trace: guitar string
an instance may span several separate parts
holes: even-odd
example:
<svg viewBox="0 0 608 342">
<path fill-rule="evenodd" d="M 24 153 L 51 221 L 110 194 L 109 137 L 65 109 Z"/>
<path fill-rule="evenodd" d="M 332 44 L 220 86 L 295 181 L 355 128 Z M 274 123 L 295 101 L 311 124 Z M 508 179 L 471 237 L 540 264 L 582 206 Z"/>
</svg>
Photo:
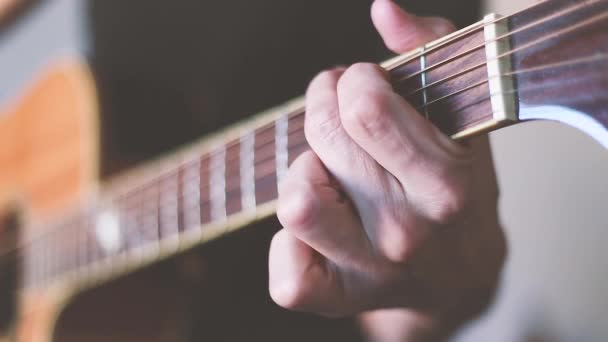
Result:
<svg viewBox="0 0 608 342">
<path fill-rule="evenodd" d="M 597 54 L 595 55 L 572 59 L 564 62 L 550 63 L 544 65 L 527 68 L 512 72 L 505 73 L 495 76 L 496 78 L 519 75 L 528 73 L 545 71 L 551 69 L 567 66 L 571 66 L 586 63 L 608 60 L 608 54 Z M 491 93 L 486 97 L 482 101 L 486 101 L 494 96 L 511 94 L 517 92 L 517 90 L 513 89 L 512 90 L 500 92 Z M 269 163 L 274 163 L 273 155 L 268 158 L 262 160 L 254 164 L 255 172 L 258 166 L 262 167 Z M 295 147 L 299 147 L 304 145 L 308 146 L 305 136 L 304 139 L 296 140 L 291 140 L 290 138 L 289 144 Z M 289 137 L 303 132 L 304 126 L 301 124 L 294 128 Z M 270 175 L 276 171 L 272 168 L 271 172 L 260 174 L 256 172 L 257 177 L 255 179 L 256 181 L 269 175 Z M 235 181 L 233 181 L 236 177 L 232 179 L 227 178 L 226 183 L 229 184 L 239 184 Z M 475 103 L 464 104 L 464 107 L 457 108 L 453 111 L 459 111 Z M 536 89 L 533 87 L 524 87 L 518 89 L 522 91 Z M 238 189 L 235 187 L 227 187 L 227 192 Z M 483 81 L 476 85 L 487 83 L 489 79 Z M 304 113 L 298 113 L 297 116 L 304 115 Z M 213 200 L 213 198 L 209 198 L 209 200 Z M 299 137 L 303 136 L 301 133 Z M 205 189 L 203 186 L 201 189 Z"/>
<path fill-rule="evenodd" d="M 543 42 L 577 30 L 582 27 L 589 25 L 606 18 L 608 13 L 604 13 L 591 18 L 586 21 L 554 33 L 543 36 L 516 49 L 512 49 L 500 55 L 490 59 L 487 59 L 486 62 L 475 65 L 474 66 L 434 82 L 422 88 L 417 89 L 417 91 L 423 91 L 431 87 L 444 83 L 452 79 L 466 74 L 474 70 L 485 66 L 490 62 L 494 62 L 517 52 L 520 52 Z M 510 33 L 485 42 L 481 47 L 485 47 L 485 44 L 496 42 L 502 39 L 510 37 L 514 33 Z M 256 132 L 260 131 L 260 132 L 274 127 L 274 122 L 270 122 L 256 129 Z M 401 66 L 406 65 L 409 61 L 405 61 L 387 71 L 392 71 Z M 237 141 L 229 142 L 225 145 L 227 149 L 233 144 L 237 144 L 238 140 Z M 304 111 L 304 107 L 291 113 L 299 114 Z M 210 151 L 207 158 L 211 158 L 217 152 Z M 542 24 L 545 20 L 538 20 L 535 25 Z M 478 48 L 475 48 L 464 52 L 470 52 Z M 415 74 L 420 75 L 422 71 L 419 71 Z M 284 116 L 290 117 L 290 114 L 285 114 Z M 575 8 L 580 9 L 580 4 Z M 526 27 L 526 29 L 530 29 L 534 27 Z M 478 28 L 479 31 L 485 27 Z M 434 67 L 431 66 L 425 70 Z M 502 17 L 503 19 L 509 17 Z M 570 12 L 564 14 L 569 14 Z M 406 97 L 410 95 L 409 93 Z M 406 81 L 407 79 L 402 80 Z"/>
<path fill-rule="evenodd" d="M 594 55 L 582 57 L 569 60 L 562 62 L 551 63 L 540 66 L 524 69 L 513 72 L 513 71 L 490 77 L 461 89 L 445 95 L 426 103 L 425 105 L 414 107 L 419 111 L 430 106 L 467 91 L 488 83 L 492 80 L 510 76 L 512 76 L 554 68 L 577 65 L 577 64 L 594 62 L 608 59 L 608 54 L 599 53 Z"/>
<path fill-rule="evenodd" d="M 62 252 L 62 255 L 55 255 L 55 259 L 60 261 L 54 264 L 54 267 L 48 269 L 42 272 L 51 273 L 51 275 L 46 277 L 46 281 L 52 281 L 61 277 L 62 274 L 68 273 L 83 267 L 88 267 L 96 263 L 102 262 L 104 260 L 115 257 L 123 253 L 127 253 L 131 250 L 136 249 L 151 243 L 159 243 L 166 239 L 170 238 L 170 236 L 161 237 L 155 240 L 145 240 L 141 239 L 142 233 L 141 229 L 138 229 L 137 233 L 132 235 L 136 235 L 140 238 L 138 242 L 132 245 L 131 249 L 126 248 L 115 254 L 104 253 L 105 255 L 87 260 L 85 264 L 74 263 L 69 257 L 79 252 L 66 253 Z M 511 93 L 516 93 L 523 89 L 512 89 L 508 91 L 492 94 L 489 96 Z M 550 88 L 550 87 L 539 85 L 540 86 L 527 87 L 523 90 L 539 89 L 540 90 Z M 17 255 L 17 260 L 23 260 L 27 257 L 24 255 Z M 204 229 L 204 225 L 196 229 L 202 230 Z M 75 229 L 78 227 L 72 226 L 67 228 Z M 183 230 L 176 233 L 179 234 L 183 233 Z M 206 224 L 211 224 L 214 222 L 206 222 Z M 90 236 L 85 241 L 90 241 Z M 100 256 L 98 252 L 96 256 Z M 2 262 L 6 262 L 5 258 Z M 155 234 L 155 237 L 160 235 Z"/>
<path fill-rule="evenodd" d="M 497 37 L 469 50 L 465 51 L 458 55 L 453 56 L 448 59 L 426 68 L 406 77 L 403 81 L 421 74 L 422 73 L 431 70 L 448 62 L 452 61 L 486 46 L 486 44 L 498 41 L 509 37 L 517 33 L 533 28 L 535 26 L 559 17 L 562 17 L 583 7 L 599 2 L 601 0 L 595 0 L 568 7 L 567 9 L 553 14 L 528 24 L 507 34 Z M 503 17 L 487 22 L 483 26 L 474 28 L 460 35 L 454 37 L 432 48 L 425 50 L 425 55 L 435 50 L 432 49 L 443 47 L 453 42 L 464 38 L 469 34 L 482 30 L 486 27 L 493 24 L 509 18 L 522 11 L 519 11 L 511 15 Z M 255 131 L 258 134 L 274 127 L 274 122 L 270 122 L 258 127 Z M 452 75 L 427 86 L 430 87 L 446 82 L 453 78 L 467 73 L 462 72 L 457 75 Z M 222 149 L 228 149 L 239 143 L 239 139 L 224 144 Z M 394 70 L 399 67 L 405 65 L 415 59 L 413 56 L 412 58 L 402 62 L 388 70 Z M 211 151 L 202 158 L 210 159 L 219 152 Z M 487 62 L 472 67 L 469 71 L 485 66 Z M 487 60 L 489 62 L 505 57 L 506 56 L 499 56 L 495 59 Z M 427 88 L 420 88 L 416 91 L 423 91 Z M 407 97 L 414 94 L 408 94 Z M 298 113 L 302 110 L 297 110 Z M 290 116 L 288 113 L 286 116 Z"/>
<path fill-rule="evenodd" d="M 561 36 L 575 31 L 581 28 L 595 23 L 604 19 L 608 18 L 608 13 L 604 13 L 593 17 L 576 25 L 563 29 L 541 37 L 535 40 L 528 42 L 517 48 L 510 50 L 484 62 L 475 65 L 443 78 L 424 87 L 419 88 L 413 93 L 406 95 L 406 97 L 413 95 L 446 82 L 457 77 L 461 76 L 480 68 L 486 66 L 489 62 L 493 62 L 527 49 L 534 46 L 551 39 L 560 37 Z"/>
<path fill-rule="evenodd" d="M 456 74 L 448 77 L 444 80 L 463 75 L 481 67 L 485 66 L 490 62 L 497 61 L 512 54 L 526 50 L 548 40 L 553 39 L 565 34 L 573 32 L 579 29 L 597 22 L 608 17 L 608 12 L 595 16 L 578 24 L 565 29 L 559 30 L 550 34 L 541 37 L 525 44 L 515 49 L 512 49 L 491 59 L 488 59 L 487 62 L 481 63 Z M 486 83 L 495 78 L 499 78 L 512 75 L 515 75 L 515 72 L 505 74 L 497 75 L 486 79 L 480 84 L 471 85 L 462 89 L 433 100 L 424 105 L 416 107 L 417 110 L 421 110 L 440 101 L 444 101 L 467 90 L 468 90 Z M 303 114 L 304 109 L 293 113 L 291 117 Z M 271 127 L 274 125 L 271 122 Z M 211 158 L 212 155 L 208 157 L 206 158 Z"/>
<path fill-rule="evenodd" d="M 605 17 L 607 16 L 603 15 L 598 15 L 600 16 L 596 16 L 591 19 L 583 23 L 588 24 L 589 24 Z M 294 117 L 303 114 L 301 111 L 294 111 L 291 113 L 296 113 L 291 115 L 288 114 L 289 116 Z M 545 39 L 550 39 L 555 37 L 557 35 L 553 34 L 547 38 Z M 268 128 L 273 127 L 275 123 L 269 123 Z M 579 28 L 585 25 L 575 25 L 575 29 Z M 513 73 L 508 73 L 511 75 L 518 73 L 516 72 L 511 72 Z M 207 158 L 211 157 L 208 153 Z M 572 32 L 573 29 L 568 30 Z M 500 58 L 505 56 L 501 56 L 497 58 Z M 501 76 L 496 76 L 499 77 L 505 76 L 503 75 Z M 435 100 L 431 102 L 436 102 L 436 100 Z M 502 17 L 505 18 L 507 17 Z M 205 157 L 204 155 L 203 158 Z"/>
<path fill-rule="evenodd" d="M 424 55 L 431 53 L 456 41 L 469 36 L 487 27 L 512 18 L 540 5 L 548 0 L 541 0 L 540 2 L 532 3 L 521 9 L 506 16 L 502 16 L 493 20 L 486 22 L 482 22 L 482 25 L 473 27 L 466 31 L 442 42 L 441 43 L 419 52 L 411 55 L 405 60 L 398 63 L 397 66 L 409 63 L 410 62 L 419 60 Z M 585 6 L 585 5 L 589 6 L 604 0 L 585 0 L 581 5 Z M 572 8 L 578 9 L 579 5 L 573 6 L 567 6 L 565 12 L 571 12 L 567 9 Z M 552 17 L 552 15 L 547 16 L 542 18 Z"/>
<path fill-rule="evenodd" d="M 594 17 L 579 24 L 565 30 L 561 30 L 548 35 L 540 39 L 538 39 L 520 48 L 512 50 L 496 58 L 501 58 L 509 54 L 528 48 L 533 45 L 532 43 L 536 44 L 541 41 L 551 39 L 557 37 L 562 34 L 572 31 L 590 24 L 602 19 L 606 17 L 606 13 Z M 455 95 L 455 94 L 464 91 L 462 90 L 454 93 L 434 100 L 427 104 L 427 106 Z M 304 114 L 300 111 L 292 111 L 296 114 L 291 115 L 292 118 L 298 115 Z M 272 138 L 268 143 L 273 143 Z M 508 74 L 511 75 L 516 74 L 513 72 Z M 298 131 L 297 129 L 292 131 L 292 133 Z M 500 75 L 498 77 L 502 77 L 505 75 Z M 211 158 L 207 155 L 207 159 Z M 272 125 L 268 127 L 274 127 Z M 488 79 L 486 82 L 490 80 Z M 254 164 L 254 166 L 258 164 Z"/>
<path fill-rule="evenodd" d="M 530 68 L 507 73 L 501 76 L 509 76 L 532 72 L 542 71 L 551 68 L 579 64 L 584 62 L 605 60 L 607 56 L 603 54 L 601 55 L 596 55 L 588 57 L 570 60 L 566 62 L 548 64 L 546 65 Z M 27 241 L 7 252 L 3 253 L 2 257 L 16 250 L 23 249 L 36 241 L 37 239 Z M 257 174 L 255 178 L 256 183 L 261 179 L 275 172 L 275 168 L 271 168 L 272 170 L 265 174 Z M 301 123 L 300 125 L 291 130 L 290 136 L 298 134 L 303 131 L 303 126 Z M 263 162 L 259 162 L 254 165 L 255 169 L 262 167 L 266 162 L 270 163 L 274 162 L 271 157 Z M 301 138 L 301 141 L 290 141 L 291 146 L 306 144 L 306 140 Z M 212 197 L 209 197 L 200 203 L 207 203 L 214 200 Z M 234 183 L 233 179 L 227 178 L 225 183 L 229 184 Z M 302 115 L 305 113 L 299 112 L 291 115 L 294 116 Z M 501 93 L 491 94 L 486 100 L 496 95 L 500 95 Z M 50 230 L 49 233 L 57 233 L 58 230 Z M 66 225 L 59 225 L 60 230 Z M 177 198 L 183 200 L 183 196 Z M 512 89 L 511 93 L 517 91 Z M 163 206 L 159 206 L 159 211 Z M 510 92 L 502 92 L 506 94 Z"/>
<path fill-rule="evenodd" d="M 478 32 L 482 30 L 486 27 L 504 20 L 508 19 L 512 16 L 524 11 L 529 8 L 535 5 L 531 5 L 523 9 L 508 16 L 502 17 L 496 19 L 485 23 L 481 26 L 472 28 L 468 31 L 463 32 L 459 35 L 453 37 L 431 48 L 425 50 L 424 55 L 434 51 L 438 49 L 446 46 L 454 42 L 462 39 L 474 33 Z M 393 70 L 398 67 L 406 64 L 419 58 L 422 54 L 415 54 L 406 60 L 399 63 L 392 68 L 388 69 L 389 71 Z M 256 129 L 256 133 L 269 129 L 274 127 L 274 122 L 270 122 L 260 126 Z M 239 141 L 233 141 L 225 144 L 226 149 L 227 148 L 231 147 L 231 143 L 236 145 Z M 478 48 L 478 47 L 465 52 L 471 52 Z M 210 152 L 209 159 L 212 155 L 213 151 Z M 578 7 L 577 5 L 572 7 Z"/>
<path fill-rule="evenodd" d="M 564 10 L 560 11 L 527 24 L 521 27 L 487 41 L 486 40 L 481 44 L 429 66 L 396 81 L 402 82 L 421 75 L 460 58 L 486 47 L 487 44 L 496 42 L 534 28 L 541 24 L 545 23 L 557 18 L 561 18 L 592 4 L 585 2 L 580 4 L 569 7 Z M 497 20 L 489 23 L 478 29 L 479 31 L 501 20 Z M 599 2 L 601 0 L 597 0 L 592 2 L 595 3 Z M 428 56 L 426 50 L 424 54 Z M 425 90 L 422 87 L 420 91 Z M 415 60 L 409 62 L 418 61 L 417 60 Z M 510 17 L 501 17 L 506 18 Z"/>
<path fill-rule="evenodd" d="M 459 39 L 463 37 L 457 37 L 454 39 Z M 438 102 L 436 101 L 431 101 L 434 102 Z M 500 21 L 498 20 L 497 20 L 495 21 Z M 472 30 L 473 32 L 475 31 L 473 30 Z M 430 84 L 429 86 L 431 86 Z"/>
</svg>

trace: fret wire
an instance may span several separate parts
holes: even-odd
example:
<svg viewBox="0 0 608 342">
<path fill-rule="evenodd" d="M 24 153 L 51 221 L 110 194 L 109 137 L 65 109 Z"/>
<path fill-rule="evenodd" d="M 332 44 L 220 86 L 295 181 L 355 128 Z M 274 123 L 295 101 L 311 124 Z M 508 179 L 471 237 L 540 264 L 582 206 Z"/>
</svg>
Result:
<svg viewBox="0 0 608 342">
<path fill-rule="evenodd" d="M 87 257 L 88 253 L 88 237 L 87 233 L 89 229 L 88 225 L 89 221 L 86 217 L 84 220 L 83 229 L 78 229 L 78 239 L 80 243 L 78 244 L 77 257 L 77 267 L 79 275 L 84 272 L 86 272 L 86 266 L 88 263 Z"/>
<path fill-rule="evenodd" d="M 14 253 L 7 253 L 2 257 L 8 259 L 7 255 L 18 260 L 20 257 L 29 258 L 31 257 L 31 261 L 34 266 L 33 276 L 33 280 L 34 284 L 39 283 L 41 278 L 42 270 L 42 262 L 39 256 L 41 252 L 42 247 L 40 245 L 42 240 L 37 240 L 25 246 L 26 248 L 21 249 L 16 248 Z"/>
<path fill-rule="evenodd" d="M 256 208 L 255 187 L 255 150 L 256 134 L 254 132 L 249 132 L 241 137 L 240 170 L 240 183 L 242 204 L 241 205 L 244 210 L 252 210 Z"/>
<path fill-rule="evenodd" d="M 35 250 L 30 254 L 26 252 L 28 251 L 24 251 L 24 255 L 17 257 L 16 260 L 18 263 L 20 259 L 25 266 L 25 271 L 27 275 L 24 279 L 24 283 L 25 287 L 34 287 L 37 282 L 38 264 L 36 263 L 36 259 Z"/>
<path fill-rule="evenodd" d="M 51 244 L 49 243 L 48 242 L 48 236 L 46 240 L 47 243 L 45 243 L 42 251 L 43 253 L 43 280 L 45 281 L 49 281 L 51 277 L 52 263 L 51 255 L 50 252 L 50 248 Z"/>
<path fill-rule="evenodd" d="M 159 208 L 160 199 L 161 193 L 160 195 L 161 190 L 158 183 L 154 182 L 147 186 L 145 190 L 142 191 L 142 195 L 143 197 L 141 201 L 142 203 L 141 212 L 152 212 L 153 214 L 148 219 L 142 220 L 142 225 L 145 232 L 149 234 L 154 234 L 153 238 L 157 243 L 160 239 L 160 234 L 161 226 Z"/>
<path fill-rule="evenodd" d="M 422 94 L 423 102 L 424 114 L 427 120 L 428 118 L 429 120 L 429 115 L 427 103 L 428 101 L 426 88 L 427 80 L 427 76 L 426 71 L 424 71 L 426 68 L 426 58 L 425 49 L 423 46 L 422 49 L 420 58 L 421 80 L 422 90 L 423 88 Z"/>
<path fill-rule="evenodd" d="M 160 179 L 159 188 L 159 200 L 158 205 L 159 209 L 160 237 L 160 241 L 177 243 L 177 239 L 179 235 L 179 174 L 178 170 L 174 170 Z"/>
<path fill-rule="evenodd" d="M 226 158 L 226 147 L 223 145 L 216 149 L 216 152 L 211 156 L 210 167 L 210 181 L 209 185 L 211 201 L 211 217 L 212 221 L 220 221 L 225 220 L 227 215 L 226 210 L 226 185 L 225 172 L 226 166 L 225 162 Z"/>
<path fill-rule="evenodd" d="M 201 181 L 200 170 L 201 164 L 200 159 L 197 159 L 194 165 L 190 165 L 185 170 L 182 179 L 182 189 L 181 196 L 183 204 L 183 211 L 182 215 L 184 216 L 184 229 L 187 230 L 195 229 L 200 227 L 202 221 L 200 208 L 201 196 Z M 194 183 L 193 187 L 191 183 Z"/>
<path fill-rule="evenodd" d="M 40 269 L 39 265 L 39 261 L 37 259 L 38 249 L 23 249 L 22 251 L 18 250 L 17 253 L 13 253 L 9 254 L 15 259 L 15 262 L 20 262 L 27 263 L 31 269 L 29 271 L 29 277 L 27 285 L 35 286 L 38 282 Z M 19 254 L 18 252 L 23 252 Z"/>
<path fill-rule="evenodd" d="M 20 277 L 19 281 L 27 287 L 27 284 L 30 284 L 32 279 L 33 266 L 30 261 L 32 260 L 27 256 L 18 256 L 14 259 L 18 264 L 21 269 Z M 13 262 L 13 260 L 4 259 L 1 261 L 9 262 Z M 0 260 L 0 264 L 2 263 Z"/>
</svg>

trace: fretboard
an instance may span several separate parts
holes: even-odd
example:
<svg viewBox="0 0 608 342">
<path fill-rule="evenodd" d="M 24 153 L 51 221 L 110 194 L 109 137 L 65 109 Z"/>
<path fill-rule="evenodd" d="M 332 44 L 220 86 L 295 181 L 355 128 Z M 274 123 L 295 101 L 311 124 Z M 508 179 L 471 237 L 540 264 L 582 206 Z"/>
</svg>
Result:
<svg viewBox="0 0 608 342">
<path fill-rule="evenodd" d="M 274 214 L 278 184 L 295 158 L 309 148 L 303 131 L 305 115 L 303 101 L 299 99 L 216 134 L 160 160 L 146 164 L 105 185 L 102 192 L 79 210 L 50 225 L 44 234 L 31 239 L 21 248 L 24 264 L 23 285 L 27 288 L 46 286 L 52 283 L 68 282 L 87 287 L 107 280 L 247 226 L 252 222 Z M 390 74 L 395 89 L 425 117 L 449 136 L 459 139 L 505 126 L 517 120 L 516 86 L 512 77 L 516 72 L 511 67 L 511 34 L 535 27 L 530 21 L 518 27 L 509 27 L 509 21 L 490 14 L 481 22 L 383 64 Z M 557 26 L 563 16 L 576 15 L 580 9 L 599 1 L 585 3 L 560 0 L 552 17 L 538 18 Z M 520 42 L 522 50 L 526 44 L 535 45 L 535 41 Z M 550 31 L 545 37 L 535 39 L 552 39 Z"/>
</svg>

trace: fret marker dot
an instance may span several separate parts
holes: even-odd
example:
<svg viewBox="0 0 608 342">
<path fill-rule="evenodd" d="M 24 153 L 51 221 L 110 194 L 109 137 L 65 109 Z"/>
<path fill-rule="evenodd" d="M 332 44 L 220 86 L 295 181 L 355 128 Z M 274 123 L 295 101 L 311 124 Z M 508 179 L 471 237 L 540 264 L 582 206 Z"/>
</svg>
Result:
<svg viewBox="0 0 608 342">
<path fill-rule="evenodd" d="M 106 211 L 100 214 L 97 218 L 95 231 L 98 242 L 106 253 L 112 253 L 118 251 L 122 245 L 123 239 L 120 230 L 120 224 L 118 216 L 114 212 Z"/>
</svg>

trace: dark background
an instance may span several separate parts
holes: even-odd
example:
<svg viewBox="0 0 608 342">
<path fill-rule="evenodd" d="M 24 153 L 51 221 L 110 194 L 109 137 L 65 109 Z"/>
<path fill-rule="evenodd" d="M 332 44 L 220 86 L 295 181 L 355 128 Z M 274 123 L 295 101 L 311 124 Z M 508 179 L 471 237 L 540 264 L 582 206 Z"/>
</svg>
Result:
<svg viewBox="0 0 608 342">
<path fill-rule="evenodd" d="M 319 0 L 297 1 L 273 0 L 203 1 L 193 0 L 167 1 L 151 0 L 98 0 L 90 2 L 92 59 L 100 93 L 104 128 L 103 143 L 104 149 L 103 174 L 107 175 L 128 165 L 157 155 L 238 120 L 302 94 L 311 78 L 325 68 L 361 61 L 381 62 L 389 56 L 371 22 L 369 11 L 371 0 Z M 418 14 L 447 16 L 460 27 L 478 20 L 479 1 L 410 0 L 400 2 L 404 7 Z"/>
</svg>

